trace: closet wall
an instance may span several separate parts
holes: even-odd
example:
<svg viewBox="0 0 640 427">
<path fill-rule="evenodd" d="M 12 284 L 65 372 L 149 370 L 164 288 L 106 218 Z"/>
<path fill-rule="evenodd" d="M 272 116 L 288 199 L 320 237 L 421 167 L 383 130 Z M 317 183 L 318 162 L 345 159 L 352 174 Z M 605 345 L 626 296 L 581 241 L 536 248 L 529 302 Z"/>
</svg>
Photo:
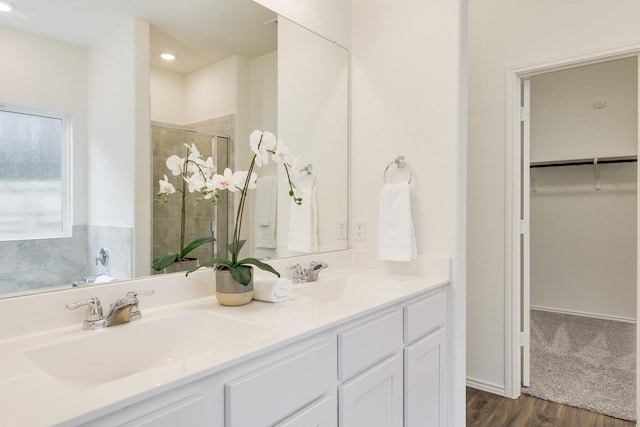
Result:
<svg viewBox="0 0 640 427">
<path fill-rule="evenodd" d="M 596 190 L 595 168 L 591 166 L 576 166 L 533 169 L 532 176 L 531 209 L 531 306 L 615 318 L 636 319 L 636 220 L 637 216 L 636 163 L 600 165 L 600 190 Z M 535 76 L 531 80 L 531 161 L 535 162 L 637 155 L 637 59 L 631 58 Z"/>
</svg>

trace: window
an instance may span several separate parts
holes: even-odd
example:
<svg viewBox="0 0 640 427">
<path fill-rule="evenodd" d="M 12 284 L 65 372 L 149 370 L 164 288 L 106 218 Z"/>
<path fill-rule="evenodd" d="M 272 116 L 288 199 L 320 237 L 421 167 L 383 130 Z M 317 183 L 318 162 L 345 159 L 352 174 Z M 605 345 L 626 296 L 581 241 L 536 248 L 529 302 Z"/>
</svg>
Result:
<svg viewBox="0 0 640 427">
<path fill-rule="evenodd" d="M 0 105 L 0 240 L 16 240 L 67 237 L 71 235 L 71 217 L 70 164 L 71 142 L 70 118 L 67 114 L 14 106 Z"/>
</svg>

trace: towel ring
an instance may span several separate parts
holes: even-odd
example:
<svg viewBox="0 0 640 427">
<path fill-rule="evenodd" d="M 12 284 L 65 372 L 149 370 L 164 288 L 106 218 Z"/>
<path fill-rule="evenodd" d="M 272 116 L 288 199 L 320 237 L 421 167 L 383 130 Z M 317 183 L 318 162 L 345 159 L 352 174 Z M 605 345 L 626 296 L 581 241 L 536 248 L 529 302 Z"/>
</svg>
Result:
<svg viewBox="0 0 640 427">
<path fill-rule="evenodd" d="M 388 164 L 384 171 L 383 176 L 385 183 L 390 183 L 390 168 L 395 165 L 397 169 L 401 169 L 408 168 L 409 173 L 408 185 L 413 181 L 414 173 L 412 169 L 409 165 L 405 160 L 405 156 L 398 156 L 394 161 Z"/>
</svg>

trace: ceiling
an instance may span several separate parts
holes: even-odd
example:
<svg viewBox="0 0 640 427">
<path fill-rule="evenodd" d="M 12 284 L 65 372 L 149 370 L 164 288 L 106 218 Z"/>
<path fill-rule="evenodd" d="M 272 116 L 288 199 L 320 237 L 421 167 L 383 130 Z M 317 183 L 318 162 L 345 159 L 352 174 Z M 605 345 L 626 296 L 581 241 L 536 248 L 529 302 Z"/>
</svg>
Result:
<svg viewBox="0 0 640 427">
<path fill-rule="evenodd" d="M 89 46 L 114 29 L 127 18 L 134 17 L 147 21 L 151 24 L 150 39 L 151 65 L 182 73 L 187 73 L 219 60 L 238 54 L 250 59 L 277 50 L 276 24 L 264 24 L 275 19 L 277 14 L 250 0 L 31 0 L 10 0 L 17 6 L 14 14 L 0 14 L 0 26 L 8 27 L 66 43 Z M 177 56 L 177 60 L 169 63 L 158 58 L 158 53 L 169 50 Z"/>
</svg>

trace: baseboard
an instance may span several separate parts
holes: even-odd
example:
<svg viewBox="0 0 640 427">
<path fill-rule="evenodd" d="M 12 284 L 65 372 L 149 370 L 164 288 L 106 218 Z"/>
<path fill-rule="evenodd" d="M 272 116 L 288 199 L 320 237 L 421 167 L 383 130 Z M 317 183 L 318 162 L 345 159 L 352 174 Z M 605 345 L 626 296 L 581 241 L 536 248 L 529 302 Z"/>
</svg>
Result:
<svg viewBox="0 0 640 427">
<path fill-rule="evenodd" d="M 476 389 L 494 394 L 505 397 L 509 397 L 506 392 L 506 388 L 503 386 L 471 378 L 467 377 L 466 382 L 466 386 Z"/>
<path fill-rule="evenodd" d="M 530 305 L 530 310 L 535 310 L 565 314 L 594 318 L 608 320 L 620 321 L 630 323 L 636 323 L 636 319 L 629 318 L 616 316 L 612 316 L 593 313 L 580 312 L 580 311 L 565 310 L 554 308 Z"/>
</svg>

